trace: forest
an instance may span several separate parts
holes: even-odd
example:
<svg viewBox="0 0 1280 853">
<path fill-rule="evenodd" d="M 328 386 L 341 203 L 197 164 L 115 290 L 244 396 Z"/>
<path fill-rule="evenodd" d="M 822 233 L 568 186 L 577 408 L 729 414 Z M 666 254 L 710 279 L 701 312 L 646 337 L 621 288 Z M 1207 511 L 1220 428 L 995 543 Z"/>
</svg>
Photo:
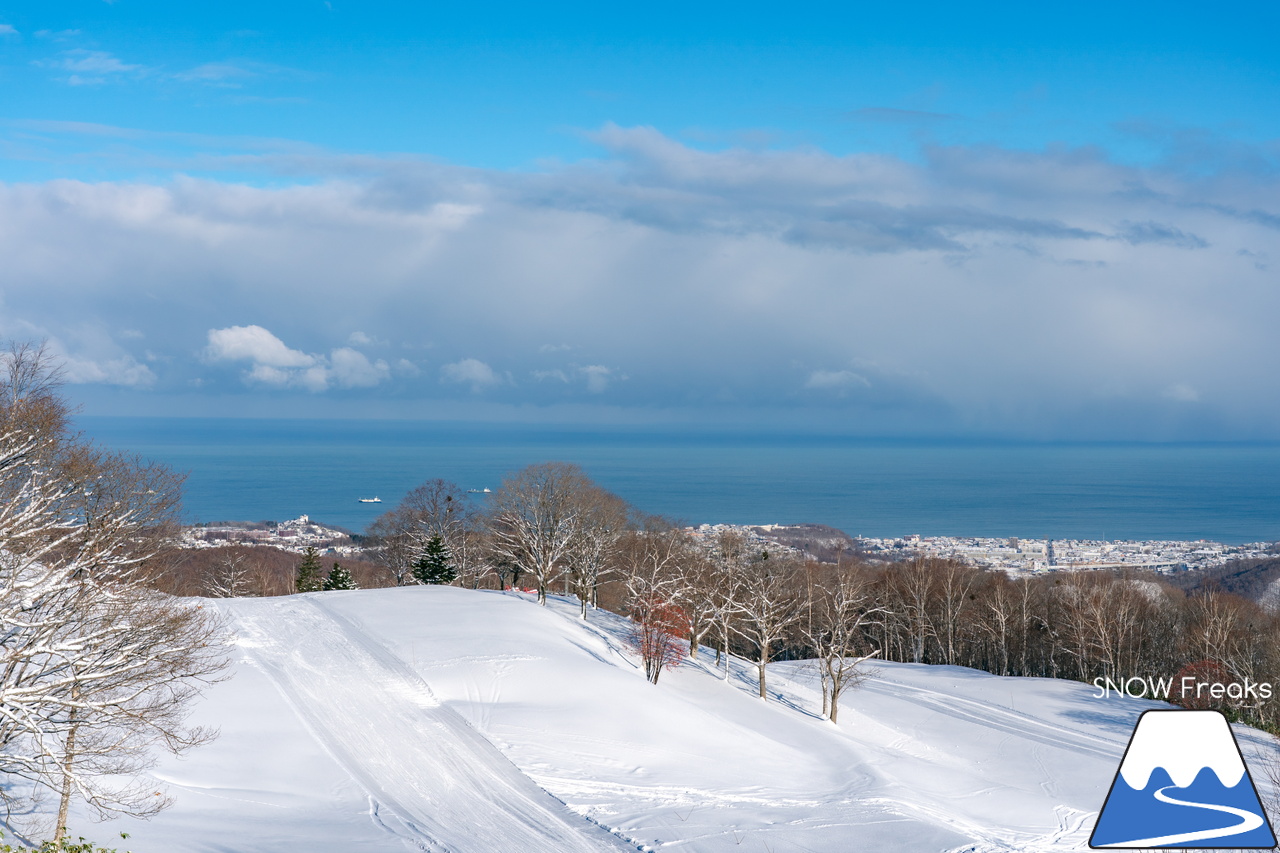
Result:
<svg viewBox="0 0 1280 853">
<path fill-rule="evenodd" d="M 866 675 L 869 659 L 965 666 L 997 674 L 1073 679 L 1173 678 L 1180 689 L 1167 698 L 1193 707 L 1211 707 L 1270 730 L 1280 727 L 1278 699 L 1256 696 L 1210 698 L 1197 684 L 1268 683 L 1280 662 L 1277 614 L 1207 578 L 1198 583 L 1156 575 L 1105 571 L 1050 571 L 1020 578 L 943 559 L 915 558 L 890 563 L 847 556 L 824 563 L 791 548 L 771 546 L 729 529 L 710 540 L 678 522 L 646 515 L 599 486 L 575 465 L 551 462 L 514 471 L 481 506 L 458 485 L 437 478 L 423 483 L 365 531 L 366 559 L 333 561 L 352 586 L 391 586 L 430 582 L 488 589 L 529 588 L 541 603 L 552 592 L 577 601 L 583 619 L 597 606 L 628 616 L 637 624 L 635 643 L 652 681 L 685 656 L 713 653 L 721 664 L 729 653 L 756 662 L 761 698 L 768 698 L 767 662 L 782 659 L 813 659 L 825 685 L 824 712 L 836 718 L 843 691 Z M 299 590 L 297 556 L 243 547 L 204 555 L 199 578 L 187 573 L 182 585 L 195 594 L 282 594 Z M 323 577 L 302 588 L 323 589 Z"/>
</svg>

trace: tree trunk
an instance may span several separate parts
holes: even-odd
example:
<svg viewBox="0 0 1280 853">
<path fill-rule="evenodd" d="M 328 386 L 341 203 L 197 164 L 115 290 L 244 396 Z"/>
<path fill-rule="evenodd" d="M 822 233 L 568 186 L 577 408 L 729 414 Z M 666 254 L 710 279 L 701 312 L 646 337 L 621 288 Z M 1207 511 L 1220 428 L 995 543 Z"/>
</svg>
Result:
<svg viewBox="0 0 1280 853">
<path fill-rule="evenodd" d="M 65 837 L 72 789 L 72 780 L 73 762 L 75 755 L 75 744 L 78 726 L 76 719 L 76 711 L 73 707 L 69 715 L 69 728 L 65 746 L 63 765 L 63 774 L 58 815 L 55 831 L 54 841 L 59 842 Z"/>
<path fill-rule="evenodd" d="M 758 667 L 759 679 L 759 695 L 761 699 L 767 701 L 766 686 L 766 665 L 769 659 L 769 653 L 768 644 L 762 646 L 760 659 Z"/>
</svg>

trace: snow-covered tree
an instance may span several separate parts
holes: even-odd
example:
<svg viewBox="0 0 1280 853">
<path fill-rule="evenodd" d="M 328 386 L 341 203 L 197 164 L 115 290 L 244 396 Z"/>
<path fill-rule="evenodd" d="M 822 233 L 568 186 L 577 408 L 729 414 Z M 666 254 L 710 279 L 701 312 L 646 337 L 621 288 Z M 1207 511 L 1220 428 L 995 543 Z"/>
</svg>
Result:
<svg viewBox="0 0 1280 853">
<path fill-rule="evenodd" d="M 78 795 L 100 813 L 151 814 L 165 806 L 168 800 L 138 774 L 150 765 L 153 745 L 179 752 L 208 738 L 210 733 L 184 724 L 191 699 L 224 665 L 218 620 L 197 603 L 164 596 L 148 586 L 148 571 L 176 502 L 176 479 L 164 470 L 72 441 L 65 432 L 65 407 L 53 393 L 57 376 L 41 348 L 14 346 L 0 357 L 0 522 L 0 775 L 28 779 L 60 800 L 55 837 L 63 837 L 70 800 Z"/>
<path fill-rule="evenodd" d="M 323 590 L 350 590 L 359 589 L 350 571 L 335 561 L 333 566 L 323 584 Z"/>
<path fill-rule="evenodd" d="M 253 583 L 252 573 L 247 563 L 247 556 L 242 553 L 227 553 L 218 555 L 210 572 L 204 581 L 204 592 L 211 597 L 218 598 L 244 597 L 253 595 Z"/>
<path fill-rule="evenodd" d="M 588 506 L 585 499 L 595 487 L 577 465 L 553 462 L 530 466 L 508 477 L 490 499 L 489 518 L 494 555 L 500 561 L 508 561 L 520 571 L 533 577 L 537 586 L 539 603 L 545 605 L 547 586 L 567 565 L 574 550 L 578 545 Z"/>
<path fill-rule="evenodd" d="M 579 598 L 581 619 L 586 619 L 589 607 L 598 607 L 598 592 L 601 582 L 608 576 L 615 547 L 628 525 L 629 506 L 623 499 L 593 485 L 582 494 L 583 514 L 577 537 L 568 557 L 569 569 L 567 576 L 569 588 Z"/>
<path fill-rule="evenodd" d="M 632 644 L 641 656 L 648 679 L 656 684 L 663 669 L 676 664 L 683 658 L 683 639 L 689 621 L 678 603 L 684 564 L 692 557 L 694 549 L 684 530 L 657 519 L 648 519 L 643 530 L 631 531 L 620 544 L 618 555 L 623 582 L 627 591 L 626 610 L 633 623 Z"/>
<path fill-rule="evenodd" d="M 766 665 L 772 658 L 777 647 L 796 623 L 803 602 L 797 561 L 787 556 L 774 556 L 766 550 L 743 566 L 740 581 L 740 595 L 736 602 L 736 618 L 732 624 L 733 631 L 755 647 L 760 698 L 766 699 Z"/>
<path fill-rule="evenodd" d="M 869 580 L 854 563 L 843 562 L 834 566 L 820 570 L 810 567 L 805 624 L 806 638 L 813 651 L 820 677 L 824 713 L 833 723 L 838 721 L 839 701 L 844 692 L 864 680 L 867 674 L 861 664 L 880 653 L 878 649 L 867 650 L 866 629 L 872 622 L 885 614 L 885 609 L 876 605 Z"/>
</svg>

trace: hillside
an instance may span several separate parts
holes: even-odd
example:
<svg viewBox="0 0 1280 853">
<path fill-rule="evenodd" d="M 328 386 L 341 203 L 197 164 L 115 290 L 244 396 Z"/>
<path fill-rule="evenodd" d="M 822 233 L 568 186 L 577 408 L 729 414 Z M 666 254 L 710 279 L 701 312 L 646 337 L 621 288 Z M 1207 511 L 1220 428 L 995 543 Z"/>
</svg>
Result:
<svg viewBox="0 0 1280 853">
<path fill-rule="evenodd" d="M 438 586 L 216 601 L 237 633 L 235 677 L 210 689 L 197 711 L 200 721 L 222 727 L 221 739 L 181 760 L 166 760 L 156 771 L 177 802 L 153 821 L 73 822 L 73 832 L 105 840 L 126 829 L 133 853 L 310 851 L 592 851 L 654 849 L 685 851 L 797 850 L 1010 851 L 1082 850 L 1139 712 L 1157 703 L 1096 698 L 1088 685 L 1042 679 L 1002 678 L 963 668 L 880 663 L 878 675 L 845 697 L 839 727 L 818 718 L 815 680 L 801 663 L 775 664 L 770 703 L 756 699 L 749 669 L 736 663 L 727 684 L 705 663 L 684 665 L 651 686 L 625 646 L 626 621 L 602 612 L 583 625 L 566 602 L 539 609 L 525 596 Z M 1264 747 L 1261 735 L 1241 729 L 1246 751 Z"/>
<path fill-rule="evenodd" d="M 1233 560 L 1222 565 L 1195 572 L 1188 572 L 1169 576 L 1173 582 L 1188 591 L 1217 590 L 1238 595 L 1269 607 L 1274 607 L 1280 599 L 1280 558 Z"/>
</svg>

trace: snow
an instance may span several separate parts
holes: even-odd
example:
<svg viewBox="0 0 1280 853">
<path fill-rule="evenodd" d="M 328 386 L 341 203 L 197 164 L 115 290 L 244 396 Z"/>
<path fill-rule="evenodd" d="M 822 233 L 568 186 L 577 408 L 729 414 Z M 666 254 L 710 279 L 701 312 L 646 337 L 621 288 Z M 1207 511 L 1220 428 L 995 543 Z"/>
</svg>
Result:
<svg viewBox="0 0 1280 853">
<path fill-rule="evenodd" d="M 75 814 L 72 833 L 108 841 L 123 829 L 133 853 L 327 851 L 784 851 L 878 850 L 986 853 L 1083 850 L 1139 714 L 1163 704 L 1121 697 L 1098 698 L 1090 685 L 1044 679 L 1002 678 L 963 668 L 877 662 L 877 675 L 844 695 L 838 726 L 820 718 L 817 676 L 802 661 L 770 665 L 770 702 L 755 697 L 754 666 L 735 660 L 726 683 L 708 656 L 669 671 L 653 686 L 625 644 L 626 621 L 602 611 L 578 620 L 576 602 L 553 599 L 541 609 L 525 594 L 414 587 L 217 601 L 236 633 L 234 677 L 210 688 L 196 710 L 197 722 L 220 726 L 221 738 L 181 759 L 165 758 L 154 773 L 176 799 L 173 807 L 149 822 L 121 818 L 100 827 Z M 1269 747 L 1265 735 L 1238 727 L 1247 757 Z M 1270 790 L 1255 771 L 1265 801 Z"/>
</svg>

